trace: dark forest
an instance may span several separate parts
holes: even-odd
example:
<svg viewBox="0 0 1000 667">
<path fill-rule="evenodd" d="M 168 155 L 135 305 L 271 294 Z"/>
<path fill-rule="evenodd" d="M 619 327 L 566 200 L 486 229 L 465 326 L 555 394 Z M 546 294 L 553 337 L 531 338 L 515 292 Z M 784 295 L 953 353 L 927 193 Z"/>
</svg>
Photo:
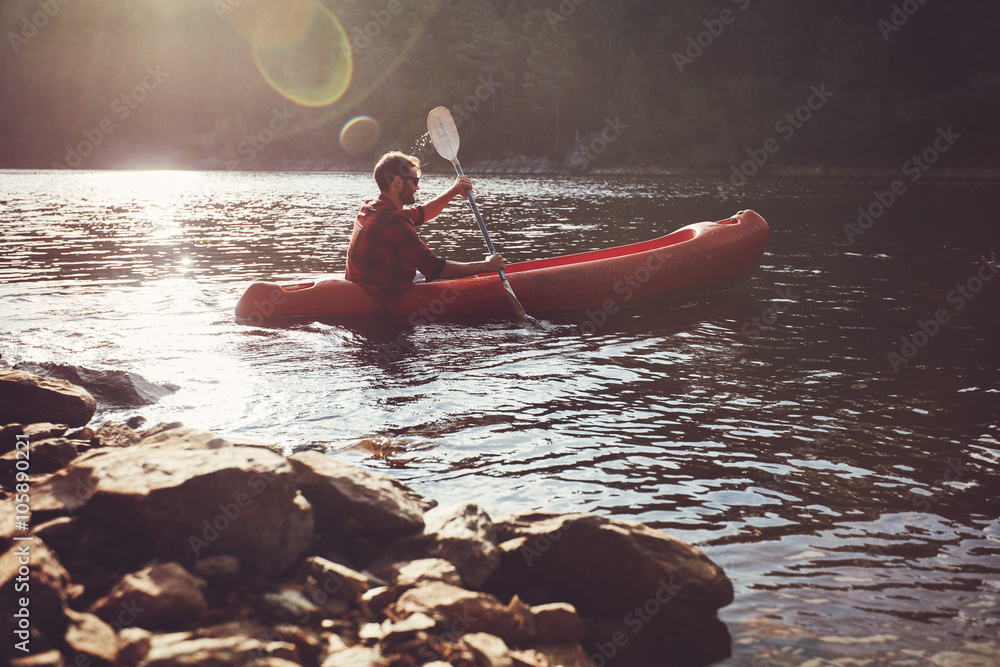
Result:
<svg viewBox="0 0 1000 667">
<path fill-rule="evenodd" d="M 7 168 L 138 168 L 271 169 L 364 167 L 385 149 L 419 150 L 427 111 L 441 104 L 452 109 L 462 133 L 462 155 L 465 160 L 494 160 L 523 155 L 582 170 L 598 166 L 718 168 L 748 159 L 805 167 L 897 167 L 932 143 L 940 130 L 960 135 L 947 165 L 975 169 L 997 167 L 1000 90 L 1000 5 L 986 1 L 902 0 L 898 2 L 791 0 L 686 0 L 682 2 L 563 0 L 363 0 L 122 0 L 14 0 L 1 6 L 0 166 Z"/>
</svg>

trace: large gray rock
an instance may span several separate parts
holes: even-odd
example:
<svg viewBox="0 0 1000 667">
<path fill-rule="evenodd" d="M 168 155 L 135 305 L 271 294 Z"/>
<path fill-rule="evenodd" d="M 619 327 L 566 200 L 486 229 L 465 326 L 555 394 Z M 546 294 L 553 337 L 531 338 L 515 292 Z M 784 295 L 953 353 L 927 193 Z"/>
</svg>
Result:
<svg viewBox="0 0 1000 667">
<path fill-rule="evenodd" d="M 67 381 L 86 389 L 101 403 L 132 407 L 153 404 L 163 397 L 176 391 L 179 387 L 169 384 L 162 385 L 153 383 L 134 373 L 118 370 L 97 370 L 76 366 L 49 362 L 37 363 L 17 363 L 14 368 L 37 374 Z"/>
<path fill-rule="evenodd" d="M 88 613 L 81 613 L 68 609 L 67 614 L 69 621 L 64 638 L 70 654 L 74 657 L 74 664 L 85 664 L 95 667 L 113 667 L 118 664 L 118 638 L 112 628 L 97 617 Z"/>
<path fill-rule="evenodd" d="M 542 643 L 569 642 L 578 642 L 586 635 L 585 626 L 573 606 L 567 603 L 561 602 L 535 606 L 530 609 L 533 617 L 536 640 Z"/>
<path fill-rule="evenodd" d="M 84 389 L 64 380 L 42 377 L 25 371 L 0 368 L 0 424 L 21 423 L 54 422 L 71 426 L 84 426 L 89 422 L 96 410 L 96 400 Z"/>
<path fill-rule="evenodd" d="M 246 573 L 268 576 L 283 572 L 307 547 L 313 535 L 312 508 L 297 491 L 295 474 L 285 458 L 267 448 L 235 446 L 223 439 L 182 427 L 159 433 L 136 447 L 96 450 L 77 458 L 71 465 L 33 485 L 33 509 L 44 517 L 77 511 L 89 523 L 113 530 L 119 539 L 142 548 L 146 554 L 187 564 L 207 556 L 224 554 L 238 557 Z"/>
<path fill-rule="evenodd" d="M 424 514 L 425 527 L 421 535 L 399 538 L 392 546 L 392 557 L 402 559 L 440 558 L 453 564 L 460 574 L 464 585 L 471 588 L 479 588 L 499 566 L 500 556 L 493 523 L 485 511 L 474 503 L 435 507 Z"/>
<path fill-rule="evenodd" d="M 52 473 L 64 467 L 78 456 L 78 442 L 65 438 L 57 437 L 30 443 L 28 458 L 28 473 L 34 475 Z M 18 459 L 24 459 L 24 452 L 16 450 L 0 456 L 0 478 L 9 484 L 14 478 L 17 468 Z"/>
<path fill-rule="evenodd" d="M 184 623 L 196 623 L 207 610 L 208 606 L 203 594 L 205 582 L 191 574 L 175 561 L 150 566 L 140 571 L 126 575 L 113 587 L 109 593 L 91 606 L 90 611 L 98 617 L 111 624 L 116 631 L 135 626 L 147 629 L 172 629 Z"/>
<path fill-rule="evenodd" d="M 114 422 L 108 422 L 103 425 L 95 432 L 95 436 L 99 441 L 101 446 L 108 447 L 127 447 L 138 443 L 143 438 L 140 434 L 125 424 Z"/>
<path fill-rule="evenodd" d="M 419 530 L 424 526 L 423 513 L 427 503 L 421 496 L 401 482 L 389 476 L 342 463 L 331 457 L 315 451 L 295 453 L 289 459 L 296 472 L 299 488 L 315 509 L 317 527 L 324 532 L 333 533 L 352 531 L 373 531 L 387 533 L 395 533 Z"/>
<path fill-rule="evenodd" d="M 265 641 L 240 633 L 237 627 L 224 626 L 217 628 L 208 628 L 195 633 L 191 632 L 173 633 L 152 636 L 149 651 L 138 667 L 231 667 L 235 665 L 244 665 L 263 656 L 268 656 L 296 661 L 297 651 L 293 643 L 279 641 Z"/>
<path fill-rule="evenodd" d="M 398 587 L 403 588 L 412 588 L 423 582 L 436 581 L 442 581 L 458 586 L 462 585 L 462 578 L 458 571 L 451 562 L 438 558 L 421 558 L 416 560 L 406 561 L 399 561 L 373 569 L 374 573 Z"/>
<path fill-rule="evenodd" d="M 500 570 L 485 588 L 501 596 L 517 591 L 533 597 L 532 603 L 565 602 L 572 604 L 583 618 L 596 622 L 600 629 L 586 641 L 610 641 L 615 635 L 626 638 L 630 654 L 650 654 L 681 636 L 709 627 L 718 630 L 717 610 L 733 601 L 733 585 L 721 568 L 696 548 L 641 524 L 590 515 L 521 514 L 496 521 L 502 554 Z"/>
<path fill-rule="evenodd" d="M 461 642 L 476 658 L 477 664 L 483 667 L 513 667 L 513 661 L 508 646 L 501 638 L 487 633 L 470 633 L 463 636 Z"/>
<path fill-rule="evenodd" d="M 22 657 L 14 657 L 9 662 L 10 667 L 66 667 L 66 661 L 62 653 L 55 649 L 50 649 L 38 652 Z"/>
<path fill-rule="evenodd" d="M 355 605 L 360 605 L 364 594 L 369 590 L 384 583 L 343 565 L 318 556 L 314 556 L 307 559 L 303 566 L 303 570 L 307 577 L 307 588 L 314 599 L 323 599 L 324 594 L 336 597 Z"/>
<path fill-rule="evenodd" d="M 493 595 L 471 591 L 439 581 L 425 583 L 402 594 L 394 606 L 395 617 L 403 618 L 416 613 L 422 613 L 432 617 L 443 617 L 449 620 L 447 631 L 456 637 L 469 632 L 486 632 L 505 639 L 519 638 L 525 634 L 524 628 L 515 612 Z"/>
</svg>

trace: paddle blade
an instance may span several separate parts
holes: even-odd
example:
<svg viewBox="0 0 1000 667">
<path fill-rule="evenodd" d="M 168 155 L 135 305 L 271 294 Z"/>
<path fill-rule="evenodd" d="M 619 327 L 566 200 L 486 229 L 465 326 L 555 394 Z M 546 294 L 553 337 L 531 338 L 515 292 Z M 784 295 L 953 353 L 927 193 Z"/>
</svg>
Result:
<svg viewBox="0 0 1000 667">
<path fill-rule="evenodd" d="M 439 154 L 446 160 L 455 161 L 457 157 L 460 141 L 458 131 L 450 111 L 446 107 L 440 106 L 430 111 L 427 118 L 427 127 L 432 143 Z"/>
</svg>

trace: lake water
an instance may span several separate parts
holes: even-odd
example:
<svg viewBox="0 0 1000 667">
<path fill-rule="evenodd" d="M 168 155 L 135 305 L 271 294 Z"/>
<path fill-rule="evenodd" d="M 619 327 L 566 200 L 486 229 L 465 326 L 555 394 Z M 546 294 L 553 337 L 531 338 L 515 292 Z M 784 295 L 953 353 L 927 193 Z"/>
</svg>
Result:
<svg viewBox="0 0 1000 667">
<path fill-rule="evenodd" d="M 586 313 L 544 315 L 552 327 L 524 327 L 509 317 L 439 321 L 415 327 L 375 322 L 308 320 L 252 326 L 235 321 L 232 307 L 249 282 L 259 279 L 294 280 L 341 272 L 354 217 L 361 200 L 374 195 L 370 175 L 332 174 L 143 172 L 0 172 L 0 353 L 6 362 L 53 361 L 100 369 L 123 369 L 182 388 L 156 405 L 136 410 L 102 410 L 97 421 L 141 415 L 296 448 L 321 448 L 342 459 L 387 472 L 442 503 L 473 499 L 494 515 L 523 510 L 590 512 L 645 522 L 704 549 L 734 580 L 737 601 L 719 613 L 732 636 L 730 665 L 865 664 L 1000 665 L 1000 483 L 999 280 L 990 271 L 1000 249 L 1000 183 L 919 182 L 851 240 L 844 229 L 892 183 L 886 180 L 754 180 L 736 189 L 725 180 L 661 177 L 485 177 L 476 179 L 477 196 L 495 243 L 509 262 L 601 248 L 659 236 L 693 221 L 723 219 L 747 207 L 769 221 L 773 234 L 760 269 L 747 285 L 688 303 L 631 306 L 591 333 Z M 430 246 L 451 259 L 478 260 L 485 250 L 471 213 L 457 201 L 421 232 Z M 417 196 L 437 194 L 452 178 L 428 173 Z M 920 345 L 904 349 L 902 335 Z"/>
</svg>

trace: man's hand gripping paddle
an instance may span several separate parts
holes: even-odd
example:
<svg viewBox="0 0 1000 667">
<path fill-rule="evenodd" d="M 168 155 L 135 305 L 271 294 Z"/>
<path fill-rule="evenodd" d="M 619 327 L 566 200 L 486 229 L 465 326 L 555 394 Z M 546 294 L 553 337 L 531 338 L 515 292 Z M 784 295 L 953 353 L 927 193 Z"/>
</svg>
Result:
<svg viewBox="0 0 1000 667">
<path fill-rule="evenodd" d="M 449 110 L 445 107 L 437 107 L 428 114 L 427 122 L 428 132 L 436 150 L 445 159 L 451 161 L 458 175 L 465 175 L 457 158 L 460 140 L 456 125 Z M 471 206 L 489 251 L 492 255 L 496 253 L 487 231 L 485 224 L 476 203 L 471 190 L 466 190 L 465 195 Z M 518 300 L 508 282 L 505 272 L 502 268 L 498 273 L 502 281 L 502 285 L 518 317 L 523 320 L 529 319 L 524 308 Z"/>
</svg>

